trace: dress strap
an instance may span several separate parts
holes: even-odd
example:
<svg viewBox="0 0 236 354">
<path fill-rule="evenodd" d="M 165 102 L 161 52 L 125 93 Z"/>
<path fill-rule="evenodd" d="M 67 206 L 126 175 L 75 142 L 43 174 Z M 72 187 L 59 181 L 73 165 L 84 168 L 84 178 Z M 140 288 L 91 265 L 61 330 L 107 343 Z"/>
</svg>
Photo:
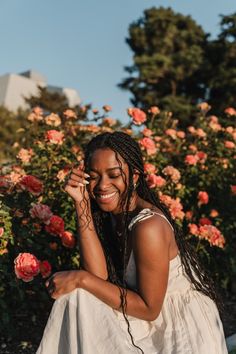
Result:
<svg viewBox="0 0 236 354">
<path fill-rule="evenodd" d="M 141 210 L 131 221 L 128 227 L 129 231 L 131 231 L 133 227 L 136 223 L 147 219 L 153 216 L 154 215 L 158 215 L 167 221 L 170 226 L 173 232 L 175 230 L 169 221 L 166 217 L 166 216 L 162 214 L 152 210 L 148 208 L 144 208 L 146 209 Z"/>
</svg>

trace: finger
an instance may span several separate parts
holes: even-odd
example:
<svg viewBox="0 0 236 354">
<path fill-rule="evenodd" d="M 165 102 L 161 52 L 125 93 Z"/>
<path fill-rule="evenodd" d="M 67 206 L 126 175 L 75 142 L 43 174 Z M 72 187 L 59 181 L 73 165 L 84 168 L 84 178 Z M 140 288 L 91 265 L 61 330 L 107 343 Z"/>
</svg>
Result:
<svg viewBox="0 0 236 354">
<path fill-rule="evenodd" d="M 69 178 L 68 180 L 71 180 L 82 183 L 87 184 L 90 182 L 85 179 L 85 175 L 84 174 L 81 176 L 75 175 L 77 174 L 72 173 Z"/>
<path fill-rule="evenodd" d="M 76 188 L 81 187 L 85 187 L 85 183 L 78 182 L 76 181 L 70 180 L 68 181 L 66 186 L 68 186 Z"/>
<path fill-rule="evenodd" d="M 70 176 L 79 177 L 84 179 L 85 178 L 90 178 L 90 175 L 86 173 L 79 168 L 73 168 L 71 172 Z"/>
</svg>

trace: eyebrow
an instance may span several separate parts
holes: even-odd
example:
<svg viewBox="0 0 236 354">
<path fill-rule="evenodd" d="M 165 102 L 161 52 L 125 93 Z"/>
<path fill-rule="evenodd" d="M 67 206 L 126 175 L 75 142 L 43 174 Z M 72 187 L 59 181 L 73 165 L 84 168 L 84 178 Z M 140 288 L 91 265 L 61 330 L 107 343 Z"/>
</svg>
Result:
<svg viewBox="0 0 236 354">
<path fill-rule="evenodd" d="M 109 168 L 105 171 L 110 171 L 117 170 L 117 169 L 121 171 L 122 171 L 122 168 L 117 166 L 118 167 Z M 99 172 L 95 169 L 90 169 L 90 171 L 95 172 Z"/>
</svg>

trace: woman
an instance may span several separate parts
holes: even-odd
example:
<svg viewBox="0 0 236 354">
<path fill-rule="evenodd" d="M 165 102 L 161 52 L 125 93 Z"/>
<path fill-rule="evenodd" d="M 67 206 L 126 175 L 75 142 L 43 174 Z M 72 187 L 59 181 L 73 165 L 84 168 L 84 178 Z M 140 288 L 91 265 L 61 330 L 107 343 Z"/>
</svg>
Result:
<svg viewBox="0 0 236 354">
<path fill-rule="evenodd" d="M 165 208 L 158 200 L 156 194 L 148 188 L 145 178 L 142 156 L 139 146 L 131 137 L 122 132 L 98 134 L 88 145 L 85 154 L 85 162 L 72 172 L 65 188 L 66 192 L 73 198 L 78 218 L 78 230 L 82 269 L 78 270 L 58 272 L 52 276 L 46 285 L 52 298 L 56 299 L 37 354 L 110 354 L 139 353 L 152 354 L 156 353 L 171 354 L 217 354 L 227 353 L 222 326 L 215 302 L 217 300 L 211 280 L 206 276 L 198 263 L 196 256 L 184 239 Z"/>
</svg>

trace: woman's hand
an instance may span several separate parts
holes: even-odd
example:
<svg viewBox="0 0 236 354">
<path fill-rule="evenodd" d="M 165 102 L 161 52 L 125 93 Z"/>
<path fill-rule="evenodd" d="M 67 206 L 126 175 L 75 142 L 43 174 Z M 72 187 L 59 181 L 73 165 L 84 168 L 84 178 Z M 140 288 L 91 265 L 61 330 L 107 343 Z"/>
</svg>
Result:
<svg viewBox="0 0 236 354">
<path fill-rule="evenodd" d="M 84 172 L 84 164 L 82 161 L 79 166 L 77 168 L 73 168 L 70 174 L 64 189 L 71 196 L 75 202 L 79 204 L 82 200 L 83 201 L 89 200 L 89 196 L 86 187 L 86 186 L 90 182 L 86 179 L 90 177 L 90 176 Z"/>
<path fill-rule="evenodd" d="M 68 271 L 64 271 L 58 272 L 54 274 L 47 280 L 45 284 L 49 293 L 50 296 L 54 299 L 56 299 L 65 294 L 69 293 L 75 289 L 81 287 L 86 271 L 80 270 L 72 270 Z"/>
</svg>

